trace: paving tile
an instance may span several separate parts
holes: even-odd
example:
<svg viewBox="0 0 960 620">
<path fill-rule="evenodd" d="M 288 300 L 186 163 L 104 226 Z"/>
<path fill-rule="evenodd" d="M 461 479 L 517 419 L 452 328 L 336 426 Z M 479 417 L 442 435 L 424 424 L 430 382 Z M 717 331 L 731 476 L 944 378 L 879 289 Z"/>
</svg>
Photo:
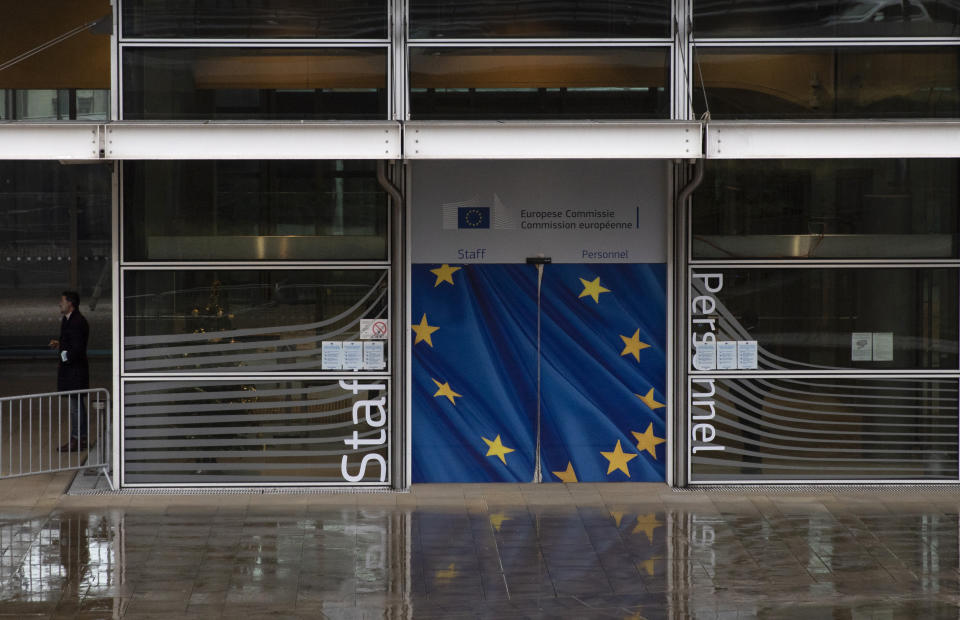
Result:
<svg viewBox="0 0 960 620">
<path fill-rule="evenodd" d="M 98 617 L 119 610 L 122 618 L 183 617 L 386 617 L 555 618 L 752 618 L 756 617 L 957 618 L 960 598 L 960 501 L 935 494 L 892 500 L 879 493 L 794 495 L 674 492 L 661 485 L 423 485 L 406 494 L 326 494 L 171 497 L 105 496 L 80 501 L 20 482 L 14 487 L 0 482 L 0 496 L 15 495 L 0 515 L 0 617 Z"/>
</svg>

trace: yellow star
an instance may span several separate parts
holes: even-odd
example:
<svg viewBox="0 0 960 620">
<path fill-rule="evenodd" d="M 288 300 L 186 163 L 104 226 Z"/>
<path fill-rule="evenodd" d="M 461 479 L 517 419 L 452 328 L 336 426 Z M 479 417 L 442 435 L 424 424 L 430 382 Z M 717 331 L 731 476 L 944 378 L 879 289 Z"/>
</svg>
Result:
<svg viewBox="0 0 960 620">
<path fill-rule="evenodd" d="M 459 574 L 455 567 L 455 563 L 450 563 L 447 569 L 436 570 L 436 580 L 450 580 L 458 576 Z"/>
<path fill-rule="evenodd" d="M 654 433 L 652 426 L 651 422 L 643 434 L 633 431 L 632 434 L 637 440 L 637 449 L 641 452 L 645 450 L 656 460 L 656 446 L 662 443 L 665 443 L 665 439 L 657 437 Z"/>
<path fill-rule="evenodd" d="M 625 513 L 621 511 L 611 511 L 611 515 L 615 520 L 616 525 L 619 529 L 622 519 Z"/>
<path fill-rule="evenodd" d="M 608 460 L 609 464 L 607 474 L 608 475 L 615 470 L 620 470 L 630 478 L 630 475 L 627 464 L 630 460 L 639 455 L 635 454 L 623 453 L 620 441 L 618 439 L 615 448 L 613 452 L 601 452 L 601 455 Z"/>
<path fill-rule="evenodd" d="M 416 334 L 414 345 L 424 340 L 430 347 L 433 347 L 431 337 L 432 334 L 440 328 L 428 324 L 426 316 L 424 312 L 420 324 L 411 326 Z"/>
<path fill-rule="evenodd" d="M 655 561 L 663 558 L 659 557 L 652 557 L 649 559 L 639 563 L 639 566 L 644 569 L 648 576 L 653 576 L 655 568 Z"/>
<path fill-rule="evenodd" d="M 650 347 L 650 345 L 642 342 L 639 339 L 639 329 L 637 329 L 633 336 L 629 338 L 623 335 L 620 336 L 624 343 L 624 348 L 620 355 L 623 356 L 632 354 L 639 363 L 639 352 L 644 349 Z"/>
<path fill-rule="evenodd" d="M 481 437 L 488 446 L 488 450 L 485 456 L 498 456 L 505 466 L 506 464 L 505 455 L 516 450 L 502 445 L 499 433 L 493 441 L 492 441 L 484 437 Z"/>
<path fill-rule="evenodd" d="M 458 397 L 462 397 L 462 395 L 453 391 L 448 382 L 441 383 L 435 379 L 431 380 L 437 385 L 438 389 L 434 396 L 434 397 L 443 396 L 447 397 L 452 404 L 456 405 L 455 398 Z"/>
<path fill-rule="evenodd" d="M 654 395 L 654 390 L 652 387 L 645 395 L 635 394 L 640 400 L 652 410 L 664 407 L 665 405 L 655 400 Z"/>
<path fill-rule="evenodd" d="M 495 530 L 499 532 L 501 528 L 504 521 L 510 520 L 505 514 L 501 512 L 502 513 L 496 513 L 489 516 L 490 521 Z"/>
<path fill-rule="evenodd" d="M 431 269 L 430 272 L 436 275 L 436 279 L 434 287 L 438 287 L 443 282 L 447 282 L 454 285 L 452 274 L 462 268 L 460 267 L 452 267 L 447 264 L 444 264 L 440 267 L 435 269 Z"/>
<path fill-rule="evenodd" d="M 552 473 L 564 483 L 574 483 L 578 482 L 578 480 L 572 465 L 572 462 L 568 462 L 568 467 L 563 471 L 553 471 Z"/>
<path fill-rule="evenodd" d="M 599 294 L 606 292 L 610 292 L 610 290 L 605 288 L 600 285 L 600 278 L 598 277 L 589 282 L 582 278 L 578 278 L 584 287 L 578 298 L 582 298 L 586 296 L 592 297 L 595 303 L 599 303 Z"/>
<path fill-rule="evenodd" d="M 637 517 L 637 523 L 632 532 L 634 534 L 642 532 L 646 534 L 648 541 L 652 542 L 655 529 L 663 525 L 656 517 L 654 513 L 649 514 Z"/>
</svg>

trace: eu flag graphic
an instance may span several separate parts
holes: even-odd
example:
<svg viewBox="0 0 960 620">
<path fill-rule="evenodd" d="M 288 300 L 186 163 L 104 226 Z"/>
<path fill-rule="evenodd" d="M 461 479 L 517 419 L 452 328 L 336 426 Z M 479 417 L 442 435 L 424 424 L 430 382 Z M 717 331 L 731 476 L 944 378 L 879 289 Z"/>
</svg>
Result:
<svg viewBox="0 0 960 620">
<path fill-rule="evenodd" d="M 459 207 L 457 213 L 457 229 L 490 229 L 490 207 Z"/>
<path fill-rule="evenodd" d="M 666 453 L 666 270 L 664 264 L 554 264 L 545 266 L 541 290 L 540 391 L 537 387 L 537 271 L 529 265 L 423 265 L 412 267 L 413 335 L 413 482 L 530 482 L 533 478 L 538 444 L 543 482 L 616 481 L 663 481 Z M 541 406 L 541 431 L 537 436 L 537 400 Z"/>
</svg>

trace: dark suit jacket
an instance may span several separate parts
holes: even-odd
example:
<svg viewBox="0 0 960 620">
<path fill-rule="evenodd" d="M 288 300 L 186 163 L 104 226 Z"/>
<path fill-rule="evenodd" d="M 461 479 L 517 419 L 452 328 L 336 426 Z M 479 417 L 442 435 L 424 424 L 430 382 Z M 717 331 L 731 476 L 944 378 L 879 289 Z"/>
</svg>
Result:
<svg viewBox="0 0 960 620">
<path fill-rule="evenodd" d="M 58 369 L 57 384 L 58 391 L 89 389 L 89 370 L 87 356 L 87 350 L 89 335 L 89 326 L 87 321 L 77 309 L 71 313 L 69 320 L 61 319 L 60 343 L 58 354 L 60 360 Z M 62 351 L 67 351 L 67 362 L 62 361 Z"/>
</svg>

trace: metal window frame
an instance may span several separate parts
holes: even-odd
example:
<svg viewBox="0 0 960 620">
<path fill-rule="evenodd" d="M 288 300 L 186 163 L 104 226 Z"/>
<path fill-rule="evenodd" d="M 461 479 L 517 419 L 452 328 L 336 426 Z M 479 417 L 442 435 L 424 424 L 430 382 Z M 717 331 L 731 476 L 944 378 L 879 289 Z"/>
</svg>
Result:
<svg viewBox="0 0 960 620">
<path fill-rule="evenodd" d="M 489 37 L 480 38 L 472 37 L 416 38 L 410 36 L 410 4 L 416 0 L 392 0 L 401 6 L 403 21 L 402 39 L 409 45 L 419 46 L 450 41 L 456 42 L 457 46 L 463 41 L 472 46 L 484 46 L 483 43 L 490 43 L 494 46 L 504 46 L 511 45 L 515 42 L 523 44 L 528 43 L 532 44 L 545 43 L 549 45 L 566 46 L 570 43 L 599 43 L 604 41 L 617 42 L 658 42 L 662 44 L 670 44 L 673 40 L 672 36 L 660 37 L 618 37 L 614 38 L 592 37 Z M 669 4 L 670 13 L 668 17 L 669 22 L 668 27 L 672 31 L 676 30 L 673 26 L 677 19 L 677 4 L 681 2 L 687 2 L 691 0 L 663 0 Z"/>
<path fill-rule="evenodd" d="M 720 38 L 697 38 L 693 35 L 691 39 L 691 44 L 696 47 L 714 48 L 725 47 L 751 47 L 775 49 L 789 48 L 818 47 L 832 48 L 839 47 L 865 47 L 888 48 L 933 46 L 952 47 L 960 45 L 960 41 L 955 37 L 918 37 L 914 38 L 904 37 L 887 39 L 875 37 L 805 37 L 763 38 L 738 38 L 734 37 Z"/>
<path fill-rule="evenodd" d="M 769 485 L 846 484 L 869 485 L 892 484 L 923 484 L 956 485 L 960 482 L 960 474 L 957 479 L 897 478 L 880 479 L 862 478 L 832 479 L 766 478 L 760 480 L 722 479 L 694 480 L 692 474 L 692 456 L 687 445 L 684 454 L 686 465 L 687 486 L 694 487 L 717 485 L 749 485 L 754 486 Z M 905 373 L 868 376 L 841 371 L 827 376 L 805 372 L 791 373 L 789 378 L 806 379 L 822 379 L 826 378 L 849 379 L 907 379 L 911 380 L 936 379 L 955 379 L 960 390 L 960 379 L 955 370 L 953 376 L 919 376 Z M 690 421 L 687 414 L 692 410 L 692 399 L 690 387 L 690 377 L 685 378 L 686 407 L 682 414 L 683 426 L 688 429 Z M 747 371 L 743 375 L 729 376 L 718 375 L 714 378 L 722 379 L 726 378 L 747 379 L 766 378 L 766 374 Z M 698 378 L 708 379 L 715 377 L 711 375 L 703 375 Z"/>
<path fill-rule="evenodd" d="M 123 55 L 125 50 L 130 49 L 160 48 L 167 49 L 177 48 L 192 49 L 224 49 L 229 48 L 246 49 L 385 49 L 385 74 L 386 82 L 384 86 L 387 97 L 385 116 L 381 120 L 390 120 L 394 118 L 391 112 L 394 106 L 395 85 L 393 68 L 394 64 L 393 47 L 388 41 L 366 42 L 355 43 L 348 39 L 339 41 L 335 44 L 313 41 L 301 44 L 292 43 L 288 41 L 277 41 L 267 40 L 259 44 L 249 44 L 244 41 L 229 40 L 228 41 L 198 44 L 189 39 L 154 40 L 149 43 L 138 43 L 119 42 L 118 47 L 118 55 L 115 73 L 118 74 L 117 83 L 117 102 L 118 108 L 117 119 L 124 120 L 123 107 L 123 91 L 124 87 L 123 66 Z M 271 122 L 271 119 L 252 119 L 264 122 Z M 280 123 L 284 121 L 273 121 Z"/>
<path fill-rule="evenodd" d="M 827 269 L 838 270 L 867 269 L 871 270 L 888 269 L 914 270 L 921 269 L 952 269 L 960 276 L 960 260 L 915 262 L 901 259 L 868 261 L 835 259 L 828 261 L 813 261 L 805 262 L 801 259 L 794 260 L 736 262 L 732 261 L 693 261 L 688 259 L 685 280 L 685 296 L 689 296 L 694 271 L 703 269 L 742 270 L 776 269 L 801 270 Z M 844 369 L 825 369 L 821 370 L 803 369 L 768 370 L 698 370 L 693 367 L 692 345 L 677 354 L 684 357 L 685 378 L 718 376 L 727 377 L 799 377 L 806 375 L 817 377 L 859 376 L 863 378 L 870 376 L 894 378 L 901 376 L 957 377 L 960 381 L 960 340 L 957 341 L 958 367 L 951 369 Z M 693 316 L 689 303 L 683 309 L 685 331 L 692 323 Z M 960 314 L 957 318 L 960 325 Z"/>
<path fill-rule="evenodd" d="M 522 39 L 498 38 L 496 39 L 443 39 L 439 40 L 429 39 L 411 40 L 407 41 L 407 48 L 535 48 L 558 49 L 597 48 L 669 48 L 675 39 L 670 38 L 642 39 Z"/>
<path fill-rule="evenodd" d="M 226 488 L 249 487 L 356 487 L 391 488 L 396 480 L 393 423 L 394 411 L 388 410 L 388 469 L 386 482 L 350 483 L 346 482 L 234 483 L 221 482 L 161 484 L 126 484 L 125 477 L 123 431 L 126 417 L 123 407 L 124 385 L 130 381 L 243 380 L 247 378 L 260 378 L 265 381 L 300 380 L 332 380 L 340 378 L 373 379 L 386 381 L 390 395 L 402 379 L 396 376 L 391 364 L 392 354 L 388 355 L 387 367 L 382 371 L 347 372 L 343 371 L 317 371 L 295 372 L 279 370 L 275 373 L 235 373 L 219 371 L 185 373 L 147 373 L 126 371 L 123 358 L 125 333 L 125 290 L 125 273 L 148 271 L 200 271 L 215 269 L 258 271 L 269 270 L 382 270 L 387 280 L 387 319 L 394 323 L 391 309 L 394 292 L 391 285 L 393 270 L 401 267 L 391 264 L 393 227 L 403 223 L 391 221 L 389 201 L 383 206 L 387 210 L 386 245 L 386 259 L 378 261 L 200 261 L 127 261 L 124 254 L 123 239 L 125 212 L 123 205 L 123 161 L 116 161 L 114 165 L 114 280 L 114 398 L 115 402 L 114 473 L 115 483 L 128 488 Z M 388 339 L 389 350 L 402 345 L 401 335 L 395 334 Z M 410 453 L 407 449 L 403 458 L 406 468 L 410 467 Z M 243 159 L 260 159 L 254 156 Z"/>
<path fill-rule="evenodd" d="M 930 37 L 772 37 L 752 38 L 730 37 L 698 38 L 692 27 L 692 0 L 675 0 L 671 1 L 672 36 L 667 38 L 630 38 L 470 39 L 413 39 L 409 37 L 409 0 L 388 0 L 388 37 L 384 39 L 154 39 L 125 37 L 122 32 L 122 0 L 114 0 L 114 32 L 111 36 L 111 121 L 122 119 L 122 50 L 127 47 L 342 48 L 387 48 L 387 120 L 406 121 L 409 117 L 408 56 L 410 47 L 529 47 L 533 48 L 592 47 L 667 47 L 670 51 L 670 117 L 675 120 L 689 119 L 692 114 L 690 99 L 696 77 L 695 48 L 753 48 L 760 50 L 779 48 L 882 48 L 887 49 L 960 46 L 958 38 Z M 685 253 L 688 262 L 674 253 L 668 254 L 668 271 L 672 265 L 689 279 L 690 269 L 709 267 L 749 268 L 878 267 L 902 266 L 959 267 L 960 260 L 919 259 L 910 261 L 860 260 L 853 262 L 840 259 L 824 261 L 774 261 L 758 259 L 742 261 L 693 260 Z M 785 143 L 784 131 L 822 131 L 822 139 L 833 140 L 829 132 L 843 132 L 842 123 L 826 123 L 819 129 L 809 122 L 759 123 L 743 122 L 731 121 L 706 123 L 707 143 L 706 152 L 683 157 L 689 159 L 700 157 L 748 159 L 749 151 L 742 149 L 739 154 L 731 154 L 729 137 L 724 148 L 712 152 L 711 134 L 731 136 L 734 132 L 769 131 L 769 135 L 760 138 Z M 114 237 L 113 241 L 114 313 L 114 363 L 120 365 L 123 348 L 118 340 L 122 319 L 121 300 L 122 272 L 127 269 L 182 269 L 188 265 L 175 262 L 141 263 L 122 261 L 120 242 L 122 210 L 121 190 L 122 162 L 114 163 Z M 911 126 L 926 124 L 929 137 L 942 136 L 945 129 L 960 128 L 960 123 L 953 121 L 914 121 L 862 122 L 872 132 L 909 132 Z M 879 156 L 876 148 L 845 152 L 844 157 L 915 157 L 904 150 L 892 149 Z M 787 148 L 773 156 L 754 147 L 757 158 L 798 159 L 798 144 L 790 142 Z M 837 152 L 820 141 L 819 148 L 808 152 L 808 157 L 824 159 L 835 158 Z M 675 416 L 684 415 L 668 405 L 668 435 L 673 421 L 686 429 L 686 423 Z M 73 157 L 74 160 L 107 159 L 105 144 L 89 157 Z M 293 268 L 295 264 L 266 262 L 248 268 Z M 686 328 L 674 324 L 678 316 L 668 313 L 668 335 Z M 959 149 L 942 151 L 929 157 L 960 157 Z M 121 376 L 118 370 L 114 378 L 115 399 L 121 396 Z M 668 386 L 667 402 L 678 403 L 682 397 Z M 409 199 L 412 187 L 409 167 L 405 167 L 406 194 Z M 410 262 L 408 255 L 404 265 L 388 265 L 390 269 L 404 269 L 409 280 Z M 37 156 L 37 159 L 68 159 L 50 151 Z M 684 227 L 687 216 L 683 213 L 674 213 L 672 217 Z M 684 291 L 672 291 L 669 303 L 680 301 Z M 109 124 L 99 124 L 99 141 L 105 138 Z M 409 362 L 403 376 L 396 379 L 411 384 Z M 261 154 L 253 152 L 237 158 L 259 160 Z M 410 392 L 406 390 L 408 428 L 410 421 Z M 401 152 L 398 157 L 357 157 L 361 159 L 398 159 L 405 154 Z M 323 262 L 318 265 L 343 268 L 341 263 Z M 668 376 L 675 363 L 668 352 Z M 158 131 L 175 123 L 157 122 Z M 683 228 L 680 232 L 689 248 L 688 232 Z M 213 264 L 189 263 L 200 270 Z M 411 303 L 408 290 L 405 294 L 408 315 Z M 121 414 L 122 408 L 118 403 L 114 407 L 115 417 Z M 689 460 L 689 456 L 676 453 L 672 458 Z M 22 122 L 21 128 L 26 131 L 36 126 Z M 274 126 L 283 122 L 263 120 L 263 124 Z M 350 263 L 360 268 L 368 267 L 367 263 Z M 545 127 L 548 123 L 531 121 L 535 125 Z M 410 454 L 409 433 L 405 450 Z M 689 383 L 689 373 L 683 375 L 683 381 Z M 394 345 L 398 346 L 401 334 L 397 334 Z M 16 159 L 24 159 L 23 153 L 18 151 Z M 409 361 L 411 348 L 407 345 L 406 354 Z M 247 265 L 230 262 L 230 267 Z M 121 454 L 118 448 L 114 453 L 117 460 Z M 389 220 L 389 226 L 403 224 Z M 670 229 L 670 240 L 677 229 Z M 384 263 L 375 262 L 368 266 L 377 266 Z M 63 128 L 78 124 L 58 125 Z M 731 483 L 750 484 L 739 480 Z M 409 228 L 405 237 L 409 244 Z M 910 481 L 893 480 L 899 484 Z M 916 371 L 929 376 L 928 371 Z M 756 483 L 769 484 L 774 480 Z M 8 131 L 1 124 L 0 131 Z M 350 122 L 339 122 L 340 127 Z M 403 339 L 409 341 L 409 332 Z M 406 463 L 409 472 L 409 457 Z"/>
<path fill-rule="evenodd" d="M 952 369 L 833 369 L 813 370 L 807 369 L 775 370 L 697 370 L 693 368 L 691 347 L 688 343 L 684 351 L 675 351 L 677 367 L 681 369 L 681 385 L 685 408 L 675 410 L 676 424 L 683 436 L 677 447 L 683 449 L 683 455 L 675 455 L 685 463 L 686 479 L 681 486 L 736 484 L 766 485 L 775 484 L 960 484 L 960 472 L 956 480 L 916 479 L 876 479 L 862 478 L 840 479 L 787 479 L 772 477 L 758 480 L 720 479 L 694 480 L 692 469 L 692 455 L 689 449 L 689 433 L 692 426 L 688 414 L 692 406 L 691 381 L 695 379 L 749 379 L 772 378 L 823 379 L 865 379 L 956 380 L 960 387 L 960 367 Z M 685 302 L 689 297 L 693 271 L 705 268 L 734 270 L 749 269 L 925 269 L 937 268 L 954 270 L 960 278 L 960 260 L 888 259 L 861 260 L 839 259 L 806 261 L 802 259 L 788 260 L 700 261 L 691 259 L 688 246 L 683 291 L 676 297 L 685 303 L 681 311 L 684 322 L 682 329 L 686 332 L 692 324 L 691 306 Z M 683 236 L 691 248 L 692 230 L 686 230 Z M 692 203 L 684 211 L 689 219 Z M 958 405 L 958 425 L 960 425 L 960 405 Z M 960 353 L 960 339 L 956 344 Z M 960 322 L 960 314 L 954 319 Z"/>
<path fill-rule="evenodd" d="M 387 465 L 386 480 L 382 482 L 263 482 L 153 483 L 126 483 L 125 459 L 117 452 L 114 457 L 120 461 L 115 470 L 115 478 L 119 470 L 119 483 L 125 488 L 182 488 L 186 489 L 213 488 L 326 487 L 339 488 L 362 488 L 385 489 L 392 488 L 395 479 L 394 470 L 393 434 L 394 412 L 388 408 L 385 429 L 387 440 Z M 387 393 L 392 394 L 394 382 L 391 374 L 363 377 L 354 373 L 345 373 L 341 371 L 337 376 L 309 377 L 286 375 L 267 375 L 252 373 L 227 377 L 217 377 L 216 380 L 227 380 L 241 382 L 279 382 L 287 380 L 300 381 L 310 379 L 333 381 L 341 379 L 381 379 L 387 384 Z M 175 376 L 157 377 L 125 376 L 120 378 L 120 388 L 116 396 L 122 406 L 125 395 L 125 387 L 127 383 L 148 382 L 193 382 L 202 383 L 211 377 L 179 377 Z M 119 449 L 125 451 L 125 413 L 121 410 L 119 419 L 121 426 L 115 428 L 115 436 L 119 435 Z"/>
<path fill-rule="evenodd" d="M 122 20 L 118 19 L 113 32 L 117 33 L 118 39 L 124 42 L 155 41 L 182 41 L 186 40 L 195 41 L 208 41 L 215 44 L 221 41 L 236 41 L 236 38 L 227 39 L 207 38 L 140 38 L 133 36 L 126 36 L 122 30 Z M 241 39 L 243 41 L 256 41 L 261 42 L 284 41 L 289 41 L 295 43 L 305 43 L 333 41 L 351 41 L 355 40 L 375 42 L 387 42 L 390 35 L 389 21 L 386 27 L 388 38 L 378 39 L 352 39 L 348 38 L 338 39 L 292 38 L 287 38 L 275 39 L 271 38 Z M 114 11 L 115 17 L 122 14 L 124 0 L 111 0 L 115 6 Z M 389 4 L 400 0 L 387 0 Z"/>
<path fill-rule="evenodd" d="M 387 321 L 392 322 L 394 318 L 390 311 L 393 293 L 389 284 L 392 273 L 392 267 L 388 265 L 334 265 L 318 262 L 304 262 L 273 266 L 251 262 L 208 263 L 173 266 L 160 264 L 148 267 L 142 266 L 120 265 L 119 284 L 121 303 L 117 313 L 120 321 L 119 337 L 121 346 L 120 375 L 124 378 L 143 378 L 147 379 L 200 377 L 207 378 L 226 378 L 251 374 L 241 368 L 235 371 L 213 369 L 196 371 L 145 372 L 126 369 L 123 344 L 126 340 L 125 307 L 125 277 L 127 273 L 161 272 L 165 273 L 191 271 L 207 271 L 211 270 L 260 272 L 267 271 L 383 271 L 387 284 Z M 265 376 L 277 376 L 326 378 L 344 374 L 343 370 L 328 370 L 293 371 L 280 367 L 274 372 L 261 371 L 253 374 Z M 388 348 L 386 369 L 379 371 L 361 371 L 351 372 L 350 376 L 365 378 L 384 376 L 392 376 L 393 370 L 389 361 L 393 347 L 397 346 L 394 335 L 387 340 Z"/>
</svg>

